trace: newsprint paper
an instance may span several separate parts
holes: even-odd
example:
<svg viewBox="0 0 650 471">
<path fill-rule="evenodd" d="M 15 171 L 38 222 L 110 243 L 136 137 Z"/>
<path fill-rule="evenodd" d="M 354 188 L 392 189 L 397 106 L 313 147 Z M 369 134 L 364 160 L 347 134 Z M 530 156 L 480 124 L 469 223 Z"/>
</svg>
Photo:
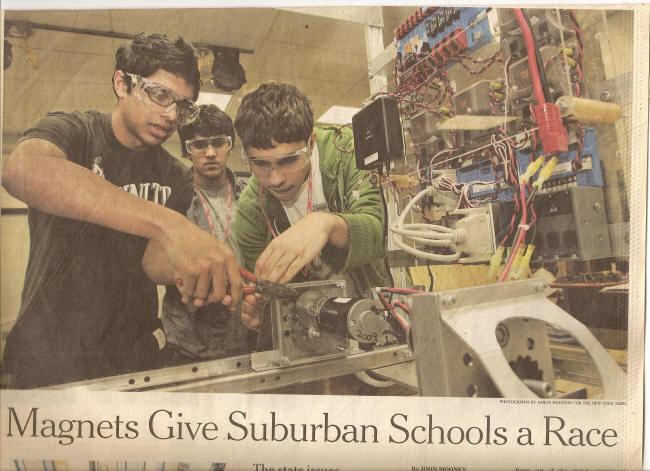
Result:
<svg viewBox="0 0 650 471">
<path fill-rule="evenodd" d="M 331 357 L 283 357 L 267 362 L 249 355 L 41 389 L 0 390 L 0 469 L 5 470 L 232 470 L 267 471 L 382 470 L 427 471 L 485 470 L 566 471 L 594 469 L 642 469 L 643 355 L 647 173 L 649 17 L 648 6 L 621 4 L 607 7 L 583 5 L 558 9 L 525 9 L 537 39 L 549 37 L 565 46 L 539 49 L 548 81 L 570 85 L 596 107 L 582 110 L 585 147 L 580 168 L 564 167 L 570 174 L 598 168 L 601 182 L 585 185 L 604 189 L 604 197 L 579 216 L 576 225 L 593 225 L 591 214 L 607 207 L 608 266 L 598 265 L 599 254 L 576 263 L 580 269 L 558 273 L 553 262 L 534 265 L 541 284 L 525 284 L 524 292 L 558 277 L 605 271 L 620 278 L 591 293 L 599 298 L 578 300 L 576 311 L 591 311 L 607 300 L 615 326 L 590 325 L 589 315 L 572 324 L 558 306 L 556 289 L 534 294 L 522 312 L 512 312 L 513 291 L 493 300 L 497 308 L 465 308 L 475 294 L 436 299 L 420 328 L 429 344 L 422 344 L 414 311 L 432 297 L 403 297 L 414 312 L 413 339 L 368 351 L 350 348 Z M 200 53 L 210 46 L 236 47 L 248 82 L 221 106 L 233 117 L 242 97 L 266 81 L 292 82 L 310 95 L 316 119 L 336 103 L 358 108 L 382 88 L 393 92 L 396 49 L 383 50 L 395 40 L 394 31 L 422 6 L 272 8 L 255 6 L 215 8 L 216 4 L 140 10 L 124 1 L 116 9 L 69 10 L 86 6 L 77 1 L 50 9 L 43 4 L 14 2 L 4 9 L 2 159 L 5 163 L 23 131 L 52 109 L 112 111 L 116 101 L 111 85 L 115 50 L 137 32 L 162 33 L 192 41 Z M 26 205 L 2 190 L 2 345 L 17 319 L 29 247 Z M 528 71 L 508 66 L 525 57 L 525 47 L 512 18 L 484 6 L 472 5 L 485 13 L 459 26 L 469 47 L 486 36 L 503 51 L 484 76 L 493 81 L 509 72 L 519 76 L 504 82 L 506 100 L 522 100 L 516 80 L 527 78 Z M 563 325 L 578 342 L 552 343 L 553 365 L 530 358 L 538 347 L 529 331 L 497 326 L 496 335 L 506 354 L 506 343 L 520 341 L 522 353 L 509 364 L 495 360 L 482 338 L 492 338 L 486 318 L 506 314 L 541 319 L 546 339 L 546 324 Z M 448 312 L 471 320 L 434 338 L 426 322 Z M 414 269 L 394 268 L 396 286 L 429 284 L 425 263 Z M 486 371 L 467 377 L 467 370 L 506 364 L 495 393 L 481 395 Z M 472 84 L 458 76 L 460 66 L 449 67 L 447 96 Z M 471 287 L 453 278 L 446 289 L 439 264 L 432 264 L 437 290 Z M 438 22 L 462 21 L 468 8 L 431 15 Z M 458 60 L 474 73 L 485 63 L 488 52 L 479 52 L 475 62 Z M 239 141 L 228 162 L 234 170 L 248 171 L 239 157 Z M 163 145 L 172 154 L 180 158 L 180 139 L 175 134 Z M 443 335 L 476 343 L 464 350 Z M 592 128 L 597 135 L 598 150 L 587 148 Z M 415 169 L 398 161 L 391 175 Z M 403 209 L 404 201 L 389 200 L 389 212 Z M 394 367 L 383 376 L 363 370 Z M 454 54 L 454 38 L 439 53 Z M 491 30 L 474 29 L 485 16 Z M 209 65 L 205 91 L 219 92 L 210 84 Z M 487 270 L 488 260 L 469 266 Z M 491 98 L 501 99 L 500 91 L 492 88 Z M 583 362 L 587 372 L 570 368 Z"/>
</svg>

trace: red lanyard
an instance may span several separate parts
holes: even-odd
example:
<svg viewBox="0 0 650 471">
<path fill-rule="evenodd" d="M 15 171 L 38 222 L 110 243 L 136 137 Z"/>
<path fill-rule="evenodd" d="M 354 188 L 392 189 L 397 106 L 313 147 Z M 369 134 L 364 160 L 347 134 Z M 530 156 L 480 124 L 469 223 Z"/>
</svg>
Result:
<svg viewBox="0 0 650 471">
<path fill-rule="evenodd" d="M 224 232 L 224 236 L 223 240 L 225 244 L 226 243 L 231 217 L 231 202 L 232 190 L 230 182 L 226 176 L 227 190 L 227 205 L 226 226 Z M 209 223 L 212 234 L 217 238 L 215 227 L 211 217 L 205 201 L 201 191 L 196 184 L 194 186 L 195 190 L 199 197 L 202 203 L 205 214 Z"/>
<path fill-rule="evenodd" d="M 267 214 L 264 208 L 262 196 L 264 190 L 262 185 L 260 183 L 259 188 L 259 204 L 265 219 L 265 221 L 273 237 L 277 237 L 277 232 L 273 228 L 270 222 Z M 306 214 L 310 214 L 312 209 L 312 169 L 310 165 L 310 169 L 308 181 L 308 192 L 307 209 Z"/>
<path fill-rule="evenodd" d="M 274 238 L 278 236 L 277 232 L 273 228 L 270 222 L 267 214 L 264 208 L 262 196 L 263 194 L 263 187 L 260 183 L 259 188 L 259 204 L 267 225 L 273 237 Z M 310 165 L 310 170 L 308 180 L 307 210 L 305 214 L 310 214 L 312 209 L 312 168 Z M 304 276 L 307 277 L 307 266 L 305 266 L 302 271 Z"/>
</svg>

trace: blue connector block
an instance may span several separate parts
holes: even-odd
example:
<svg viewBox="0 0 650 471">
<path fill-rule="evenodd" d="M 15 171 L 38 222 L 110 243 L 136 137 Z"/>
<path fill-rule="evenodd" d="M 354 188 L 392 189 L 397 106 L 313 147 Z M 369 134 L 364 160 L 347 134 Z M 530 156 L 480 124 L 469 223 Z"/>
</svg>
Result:
<svg viewBox="0 0 650 471">
<path fill-rule="evenodd" d="M 494 173 L 492 165 L 489 160 L 484 160 L 472 165 L 467 166 L 456 169 L 457 180 L 459 183 L 486 182 L 485 185 L 479 184 L 474 184 L 470 189 L 469 198 L 486 197 L 492 197 L 501 201 L 513 200 L 514 196 L 514 191 L 512 187 L 504 187 L 502 183 L 496 184 L 487 182 L 493 182 L 497 179 Z M 503 169 L 500 165 L 497 170 L 497 174 L 502 181 L 503 179 Z"/>
<path fill-rule="evenodd" d="M 542 185 L 542 193 L 555 191 L 573 186 L 586 187 L 603 187 L 603 180 L 596 139 L 596 134 L 594 128 L 585 128 L 586 133 L 583 139 L 583 148 L 581 160 L 582 168 L 574 171 L 571 164 L 577 154 L 578 148 L 577 142 L 569 145 L 568 152 L 557 154 L 558 162 L 551 177 Z M 531 160 L 530 147 L 516 150 L 516 157 L 520 172 L 523 173 Z M 540 144 L 535 153 L 535 158 L 544 154 Z M 531 179 L 531 183 L 537 179 L 538 172 Z"/>
<path fill-rule="evenodd" d="M 468 46 L 466 53 L 470 53 L 492 41 L 487 15 L 474 25 L 470 26 L 476 19 L 479 14 L 486 12 L 486 8 L 456 8 L 458 18 L 445 23 L 441 30 L 439 24 L 440 13 L 444 7 L 438 7 L 437 11 L 422 21 L 403 38 L 395 41 L 397 51 L 404 57 L 412 53 L 418 54 L 422 51 L 423 43 L 428 43 L 429 49 L 433 49 L 442 40 L 459 28 L 466 29 Z M 421 7 L 424 12 L 431 7 Z"/>
<path fill-rule="evenodd" d="M 574 143 L 569 146 L 569 151 L 558 155 L 558 161 L 553 174 L 543 185 L 540 193 L 549 193 L 575 186 L 584 187 L 603 187 L 603 180 L 596 140 L 596 135 L 593 128 L 585 128 L 586 133 L 583 139 L 582 168 L 574 172 L 571 164 L 577 153 L 578 144 Z M 491 182 L 496 179 L 490 161 L 484 160 L 474 164 L 456 169 L 457 182 L 468 184 L 475 181 Z M 470 190 L 470 198 L 485 197 L 492 197 L 501 201 L 513 200 L 515 194 L 513 187 L 505 187 L 487 183 L 483 185 L 474 185 Z M 519 174 L 523 174 L 531 161 L 530 147 L 515 151 Z M 540 145 L 539 145 L 534 157 L 544 154 Z M 503 179 L 503 169 L 499 166 L 496 173 Z M 532 177 L 531 182 L 536 181 L 539 171 Z"/>
</svg>

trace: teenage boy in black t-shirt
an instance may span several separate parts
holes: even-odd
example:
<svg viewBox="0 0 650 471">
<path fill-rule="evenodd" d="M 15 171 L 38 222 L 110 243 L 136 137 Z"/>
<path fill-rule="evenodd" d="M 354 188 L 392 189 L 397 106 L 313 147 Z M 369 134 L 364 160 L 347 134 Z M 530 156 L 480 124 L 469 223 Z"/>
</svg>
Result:
<svg viewBox="0 0 650 471">
<path fill-rule="evenodd" d="M 19 317 L 8 338 L 3 359 L 5 385 L 16 388 L 30 388 L 159 367 L 165 340 L 157 314 L 156 284 L 176 284 L 184 301 L 198 306 L 217 301 L 236 307 L 241 299 L 241 281 L 234 256 L 226 246 L 184 218 L 192 196 L 191 174 L 160 146 L 181 124 L 191 122 L 199 110 L 194 103 L 199 91 L 199 72 L 192 46 L 180 38 L 175 41 L 163 35 L 137 35 L 132 42 L 118 48 L 112 86 L 118 102 L 110 115 L 96 112 L 51 113 L 27 130 L 4 166 L 1 180 L 7 191 L 29 205 L 30 251 Z M 230 294 L 226 294 L 226 281 L 230 286 Z"/>
</svg>

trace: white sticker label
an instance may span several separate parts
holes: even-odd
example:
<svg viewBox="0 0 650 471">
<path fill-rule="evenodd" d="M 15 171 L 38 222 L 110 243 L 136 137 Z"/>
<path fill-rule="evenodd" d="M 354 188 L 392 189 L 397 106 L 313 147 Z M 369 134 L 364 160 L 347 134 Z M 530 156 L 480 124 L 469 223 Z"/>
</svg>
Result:
<svg viewBox="0 0 650 471">
<path fill-rule="evenodd" d="M 364 159 L 364 164 L 367 165 L 378 160 L 379 159 L 378 154 L 376 151 L 375 153 L 370 155 Z"/>
<path fill-rule="evenodd" d="M 152 333 L 153 335 L 157 341 L 158 342 L 159 350 L 161 350 L 165 347 L 166 343 L 166 337 L 163 331 L 159 328 L 158 328 L 153 332 Z"/>
<path fill-rule="evenodd" d="M 496 188 L 496 184 L 494 183 L 475 183 L 471 188 L 472 193 L 476 193 L 490 190 L 494 190 Z"/>
<path fill-rule="evenodd" d="M 569 162 L 565 162 L 557 164 L 553 172 L 553 176 L 556 176 L 567 173 L 572 172 L 572 163 L 570 160 Z M 589 156 L 582 159 L 582 164 L 581 171 L 593 169 L 592 157 Z"/>
<path fill-rule="evenodd" d="M 340 303 L 344 304 L 349 302 L 353 299 L 349 298 L 340 297 L 335 299 L 332 301 L 336 303 Z"/>
</svg>

